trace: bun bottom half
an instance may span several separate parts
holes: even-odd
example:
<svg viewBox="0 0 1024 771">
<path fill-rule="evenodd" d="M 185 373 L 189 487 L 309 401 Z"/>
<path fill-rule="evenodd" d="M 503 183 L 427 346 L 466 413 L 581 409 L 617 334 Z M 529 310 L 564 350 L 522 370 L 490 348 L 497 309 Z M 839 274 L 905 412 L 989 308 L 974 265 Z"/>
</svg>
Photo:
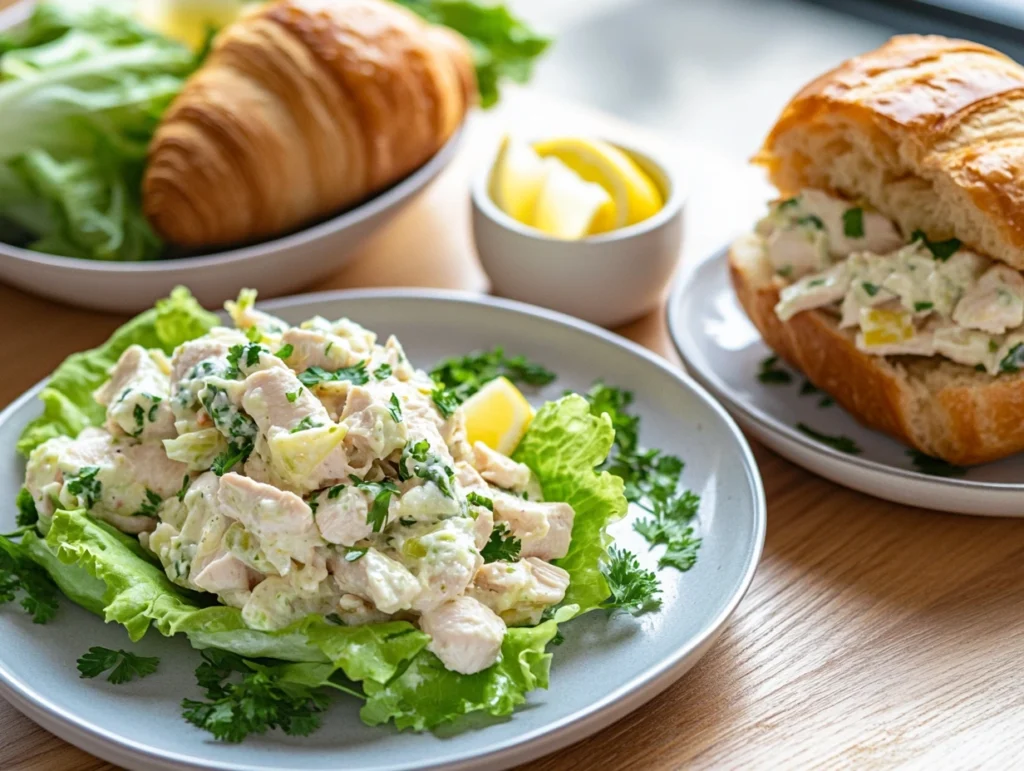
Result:
<svg viewBox="0 0 1024 771">
<path fill-rule="evenodd" d="M 739 238 L 731 247 L 728 258 L 732 284 L 745 311 L 766 342 L 783 360 L 802 372 L 813 385 L 830 395 L 862 424 L 885 433 L 926 454 L 959 465 L 981 464 L 1024 451 L 1024 372 L 1002 374 L 996 377 L 939 357 L 874 356 L 856 349 L 854 331 L 839 329 L 837 317 L 818 310 L 803 311 L 784 323 L 774 312 L 780 292 L 758 236 L 753 234 Z"/>
</svg>

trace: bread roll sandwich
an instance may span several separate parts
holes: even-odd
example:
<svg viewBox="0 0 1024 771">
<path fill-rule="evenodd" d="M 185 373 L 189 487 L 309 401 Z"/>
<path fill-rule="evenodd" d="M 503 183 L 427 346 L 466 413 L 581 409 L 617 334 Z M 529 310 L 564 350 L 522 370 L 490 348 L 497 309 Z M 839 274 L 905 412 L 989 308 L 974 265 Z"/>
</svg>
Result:
<svg viewBox="0 0 1024 771">
<path fill-rule="evenodd" d="M 732 280 L 743 307 L 770 347 L 865 424 L 889 434 L 924 453 L 957 464 L 980 464 L 1024 450 L 1024 188 L 1024 69 L 1004 55 L 976 43 L 933 36 L 899 36 L 875 51 L 848 61 L 807 85 L 788 103 L 754 160 L 766 168 L 780 195 L 753 231 L 733 244 L 729 258 Z"/>
<path fill-rule="evenodd" d="M 349 207 L 397 182 L 428 160 L 456 130 L 476 96 L 475 72 L 468 42 L 453 31 L 427 23 L 403 7 L 383 0 L 280 0 L 258 8 L 220 33 L 206 62 L 189 80 L 166 114 L 151 143 L 143 184 L 143 208 L 155 231 L 167 241 L 185 247 L 204 247 L 256 240 L 280 234 Z"/>
</svg>

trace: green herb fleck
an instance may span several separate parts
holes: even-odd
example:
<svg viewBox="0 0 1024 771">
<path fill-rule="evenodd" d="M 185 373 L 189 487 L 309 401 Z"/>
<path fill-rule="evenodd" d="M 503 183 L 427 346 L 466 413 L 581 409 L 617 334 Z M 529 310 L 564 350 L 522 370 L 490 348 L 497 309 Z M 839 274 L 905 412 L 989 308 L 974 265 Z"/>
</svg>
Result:
<svg viewBox="0 0 1024 771">
<path fill-rule="evenodd" d="M 845 211 L 842 218 L 843 220 L 844 234 L 847 238 L 858 239 L 864 237 L 863 214 L 863 209 L 860 207 L 855 207 Z"/>
<path fill-rule="evenodd" d="M 26 487 L 22 487 L 16 497 L 16 505 L 17 509 L 16 524 L 19 527 L 26 527 L 35 525 L 38 521 L 39 517 L 35 502 L 30 492 Z"/>
<path fill-rule="evenodd" d="M 787 384 L 793 381 L 791 373 L 786 370 L 779 367 L 779 356 L 772 355 L 767 357 L 760 362 L 760 368 L 757 377 L 760 382 L 766 384 Z"/>
<path fill-rule="evenodd" d="M 280 359 L 285 360 L 289 358 L 294 352 L 294 346 L 291 344 L 286 344 L 280 348 L 275 355 Z"/>
<path fill-rule="evenodd" d="M 914 302 L 914 308 L 915 312 L 920 312 L 929 311 L 933 310 L 934 306 L 933 302 Z"/>
<path fill-rule="evenodd" d="M 935 242 L 930 241 L 922 230 L 918 229 L 913 232 L 910 239 L 911 242 L 921 241 L 937 260 L 944 261 L 954 254 L 961 247 L 961 241 L 955 238 L 951 238 L 946 240 Z"/>
<path fill-rule="evenodd" d="M 521 541 L 513 536 L 505 523 L 501 522 L 496 525 L 492 531 L 488 541 L 480 553 L 485 563 L 500 561 L 514 562 L 518 560 L 521 549 Z"/>
<path fill-rule="evenodd" d="M 106 680 L 114 684 L 122 684 L 138 678 L 143 678 L 156 671 L 159 664 L 159 658 L 142 656 L 123 650 L 113 650 L 95 645 L 78 659 L 77 666 L 81 678 L 94 678 L 106 671 L 111 670 Z"/>
<path fill-rule="evenodd" d="M 402 423 L 402 415 L 401 404 L 396 394 L 392 393 L 391 398 L 390 396 L 388 411 L 392 419 L 396 423 Z"/>
<path fill-rule="evenodd" d="M 179 502 L 183 502 L 184 499 L 191 485 L 191 477 L 187 472 L 183 478 L 182 484 L 176 495 Z"/>
<path fill-rule="evenodd" d="M 926 474 L 941 477 L 953 477 L 966 475 L 968 469 L 964 467 L 953 465 L 944 460 L 927 455 L 915 449 L 909 449 L 905 452 L 919 472 Z"/>
<path fill-rule="evenodd" d="M 286 392 L 286 398 L 289 403 L 294 403 L 297 399 L 301 393 L 301 388 L 291 392 Z"/>
<path fill-rule="evenodd" d="M 880 289 L 878 285 L 868 282 L 862 282 L 862 287 L 865 293 L 872 297 L 876 296 Z"/>
<path fill-rule="evenodd" d="M 355 562 L 364 556 L 367 552 L 368 548 L 364 547 L 360 548 L 349 549 L 344 556 L 345 561 L 350 562 Z"/>
<path fill-rule="evenodd" d="M 353 475 L 350 479 L 356 487 L 365 491 L 372 497 L 372 504 L 367 513 L 366 523 L 371 526 L 372 532 L 381 532 L 387 524 L 389 504 L 392 496 L 399 492 L 394 483 L 388 480 L 380 482 L 366 482 Z"/>
<path fill-rule="evenodd" d="M 77 473 L 65 475 L 65 486 L 68 492 L 78 497 L 86 509 L 91 509 L 100 498 L 102 493 L 102 483 L 97 477 L 100 470 L 98 466 L 84 466 Z"/>
<path fill-rule="evenodd" d="M 323 424 L 314 421 L 312 415 L 307 415 L 290 429 L 290 433 L 295 433 L 324 426 Z"/>
<path fill-rule="evenodd" d="M 374 377 L 378 380 L 384 380 L 392 375 L 392 369 L 390 365 L 386 363 L 379 366 L 374 372 Z"/>
<path fill-rule="evenodd" d="M 809 437 L 838 451 L 848 454 L 861 454 L 862 450 L 852 439 L 844 436 L 832 436 L 821 433 L 803 423 L 797 423 L 797 429 Z"/>
<path fill-rule="evenodd" d="M 474 491 L 469 491 L 466 496 L 467 503 L 471 505 L 480 506 L 493 512 L 493 501 L 489 498 L 477 493 Z"/>
<path fill-rule="evenodd" d="M 361 361 L 351 366 L 332 371 L 326 370 L 320 367 L 311 367 L 299 374 L 298 378 L 303 385 L 311 388 L 321 383 L 346 381 L 356 385 L 364 385 L 368 380 L 366 368 L 366 361 Z"/>
</svg>

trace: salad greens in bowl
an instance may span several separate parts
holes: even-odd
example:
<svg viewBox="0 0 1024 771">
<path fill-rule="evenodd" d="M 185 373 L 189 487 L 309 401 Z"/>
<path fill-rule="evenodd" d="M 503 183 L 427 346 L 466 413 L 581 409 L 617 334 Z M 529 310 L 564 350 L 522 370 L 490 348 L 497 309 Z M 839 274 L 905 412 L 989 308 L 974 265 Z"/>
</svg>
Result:
<svg viewBox="0 0 1024 771">
<path fill-rule="evenodd" d="M 584 394 L 566 393 L 514 422 L 491 391 L 548 385 L 557 375 L 538 363 L 494 349 L 442 361 L 429 374 L 413 366 L 395 335 L 383 341 L 354 321 L 316 315 L 295 325 L 255 308 L 251 290 L 228 304 L 230 327 L 181 288 L 121 328 L 101 347 L 68 357 L 39 392 L 44 411 L 22 429 L 16 450 L 27 460 L 15 531 L 0 539 L 0 601 L 18 601 L 37 624 L 52 620 L 63 597 L 123 628 L 134 642 L 150 631 L 185 638 L 198 651 L 196 678 L 205 698 L 183 698 L 180 712 L 187 721 L 230 743 L 275 728 L 302 736 L 317 729 L 331 692 L 361 700 L 360 718 L 370 726 L 391 722 L 399 729 L 429 730 L 474 711 L 503 717 L 524 703 L 530 690 L 546 688 L 561 626 L 582 614 L 657 611 L 661 578 L 610 537 L 608 526 L 624 517 L 631 502 L 643 508 L 632 528 L 659 552 L 658 569 L 683 572 L 695 566 L 701 543 L 697 528 L 700 497 L 681 486 L 682 460 L 641 446 L 630 393 L 598 381 Z M 159 659 L 94 645 L 77 661 L 82 677 L 106 676 L 113 683 L 126 683 L 158 671 Z M 495 419 L 502 422 L 508 455 L 474 437 Z"/>
</svg>

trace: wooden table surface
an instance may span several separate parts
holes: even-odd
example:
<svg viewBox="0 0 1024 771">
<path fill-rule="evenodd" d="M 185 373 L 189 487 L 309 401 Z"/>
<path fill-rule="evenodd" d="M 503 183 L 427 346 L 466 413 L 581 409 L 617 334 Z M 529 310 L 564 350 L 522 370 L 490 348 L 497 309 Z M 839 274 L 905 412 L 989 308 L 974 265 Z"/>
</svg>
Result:
<svg viewBox="0 0 1024 771">
<path fill-rule="evenodd" d="M 914 768 L 1008 766 L 1022 756 L 1019 728 L 1024 718 L 1024 695 L 1018 658 L 1024 639 L 1024 528 L 1018 521 L 972 518 L 924 511 L 876 500 L 815 477 L 755 444 L 768 498 L 769 524 L 763 559 L 751 588 L 717 645 L 692 671 L 642 709 L 591 738 L 529 765 L 530 769 L 727 767 Z M 474 257 L 468 224 L 467 179 L 507 126 L 534 133 L 577 131 L 614 136 L 634 132 L 609 118 L 516 91 L 498 111 L 474 118 L 463 154 L 437 182 L 387 228 L 367 242 L 354 263 L 314 289 L 382 285 L 419 285 L 486 291 L 486 279 Z M 0 350 L 6 366 L 0 382 L 0 405 L 5 405 L 55 367 L 68 353 L 100 343 L 122 319 L 61 307 L 0 285 Z M 737 163 L 675 142 L 692 184 L 683 264 L 699 259 L 752 221 L 765 194 L 763 183 Z M 112 767 L 53 736 L 0 700 L 0 769 L 107 769 Z M 660 309 L 619 331 L 677 363 Z"/>
</svg>

